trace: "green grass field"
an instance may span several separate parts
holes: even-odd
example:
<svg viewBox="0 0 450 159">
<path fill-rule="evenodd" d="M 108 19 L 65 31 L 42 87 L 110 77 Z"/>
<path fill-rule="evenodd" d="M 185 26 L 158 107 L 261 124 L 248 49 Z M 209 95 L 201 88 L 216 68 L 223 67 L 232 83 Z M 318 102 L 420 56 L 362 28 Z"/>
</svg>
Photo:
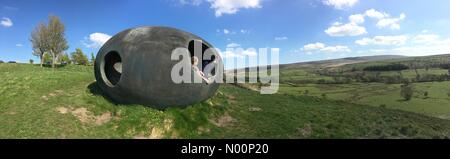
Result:
<svg viewBox="0 0 450 159">
<path fill-rule="evenodd" d="M 367 83 L 341 84 L 331 84 L 327 85 L 319 84 L 311 84 L 297 85 L 295 88 L 290 85 L 281 85 L 280 93 L 296 95 L 304 95 L 305 90 L 308 90 L 310 96 L 322 97 L 324 93 L 328 99 L 345 101 L 351 103 L 361 104 L 379 107 L 384 107 L 392 109 L 397 109 L 419 113 L 435 117 L 446 119 L 450 119 L 450 96 L 448 95 L 450 92 L 450 82 L 446 82 L 433 82 L 417 83 L 413 84 L 415 90 L 413 98 L 409 101 L 405 101 L 400 95 L 400 84 Z M 428 92 L 428 97 L 424 96 L 424 91 Z"/>
<path fill-rule="evenodd" d="M 391 103 L 386 102 L 387 108 L 375 107 L 333 100 L 334 96 L 338 97 L 339 93 L 330 93 L 328 100 L 317 97 L 298 95 L 299 87 L 290 87 L 283 85 L 280 93 L 272 95 L 261 95 L 257 92 L 224 84 L 213 98 L 184 109 L 178 108 L 172 108 L 162 111 L 139 105 L 117 105 L 107 99 L 101 92 L 95 83 L 92 67 L 70 65 L 56 69 L 47 68 L 26 64 L 0 64 L 0 121 L 0 138 L 450 138 L 450 121 L 446 120 L 401 110 L 388 109 L 397 105 L 395 101 Z M 423 102 L 430 102 L 435 98 L 444 98 L 443 94 L 438 95 L 430 92 L 430 98 Z M 319 90 L 320 86 L 311 86 L 310 90 L 312 94 Z M 437 107 L 430 112 L 447 111 Z M 430 89 L 441 90 L 439 85 L 433 85 Z M 352 87 L 344 89 L 350 91 L 359 87 Z M 368 101 L 373 100 L 368 98 L 361 98 Z M 393 100 L 399 99 L 393 96 Z"/>
</svg>

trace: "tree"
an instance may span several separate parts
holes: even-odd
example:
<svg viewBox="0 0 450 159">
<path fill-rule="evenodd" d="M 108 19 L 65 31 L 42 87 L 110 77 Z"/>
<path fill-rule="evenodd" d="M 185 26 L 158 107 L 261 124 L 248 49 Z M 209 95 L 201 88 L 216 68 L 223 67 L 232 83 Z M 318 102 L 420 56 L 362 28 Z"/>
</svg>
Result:
<svg viewBox="0 0 450 159">
<path fill-rule="evenodd" d="M 305 90 L 304 93 L 305 96 L 309 95 L 309 90 Z"/>
<path fill-rule="evenodd" d="M 428 98 L 428 91 L 425 91 L 423 94 L 425 99 Z"/>
<path fill-rule="evenodd" d="M 61 56 L 60 61 L 62 63 L 68 64 L 70 61 L 70 60 L 69 56 L 65 53 Z"/>
<path fill-rule="evenodd" d="M 29 61 L 30 64 L 33 64 L 34 62 L 33 58 L 32 60 L 31 58 Z"/>
<path fill-rule="evenodd" d="M 72 59 L 75 64 L 82 65 L 87 65 L 89 62 L 87 56 L 83 53 L 81 49 L 77 48 L 76 51 L 71 54 Z"/>
<path fill-rule="evenodd" d="M 49 47 L 47 41 L 46 42 L 47 32 L 47 28 L 44 23 L 40 23 L 32 32 L 30 41 L 32 42 L 32 46 L 33 50 L 32 54 L 39 57 L 40 59 L 40 65 L 42 68 L 44 61 L 44 55 L 48 50 Z"/>
<path fill-rule="evenodd" d="M 51 63 L 52 61 L 52 60 L 51 56 L 47 53 L 46 52 L 43 56 L 43 57 L 42 61 L 43 59 L 43 63 L 48 64 L 46 63 Z"/>
<path fill-rule="evenodd" d="M 411 100 L 412 97 L 414 92 L 413 90 L 413 86 L 411 84 L 407 83 L 402 85 L 401 86 L 401 96 L 407 101 Z"/>
<path fill-rule="evenodd" d="M 93 66 L 95 62 L 95 58 L 94 53 L 91 52 L 91 63 Z"/>
<path fill-rule="evenodd" d="M 68 45 L 66 40 L 64 36 L 65 36 L 65 26 L 57 16 L 50 15 L 48 25 L 41 23 L 34 29 L 31 35 L 31 40 L 33 47 L 33 55 L 40 57 L 41 61 L 41 67 L 44 60 L 44 56 L 47 52 L 52 58 L 52 67 L 55 68 L 55 64 L 57 60 L 59 55 L 64 51 L 68 49 Z"/>
<path fill-rule="evenodd" d="M 47 27 L 48 31 L 47 41 L 49 47 L 48 51 L 52 57 L 52 68 L 55 68 L 55 64 L 58 57 L 62 53 L 69 48 L 67 42 L 65 38 L 65 26 L 57 16 L 50 15 L 49 18 L 49 23 Z"/>
</svg>

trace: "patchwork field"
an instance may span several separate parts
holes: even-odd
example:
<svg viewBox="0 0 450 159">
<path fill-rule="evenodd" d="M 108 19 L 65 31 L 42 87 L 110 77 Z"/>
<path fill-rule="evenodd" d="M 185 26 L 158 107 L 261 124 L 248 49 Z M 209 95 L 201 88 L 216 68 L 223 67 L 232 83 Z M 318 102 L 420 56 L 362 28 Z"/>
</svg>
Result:
<svg viewBox="0 0 450 159">
<path fill-rule="evenodd" d="M 305 91 L 309 92 L 307 95 L 319 97 L 323 97 L 325 94 L 325 98 L 335 100 L 341 100 L 347 102 L 394 109 L 397 109 L 414 112 L 436 117 L 446 119 L 450 119 L 450 82 L 446 81 L 447 82 L 433 82 L 417 83 L 413 84 L 415 91 L 412 100 L 406 101 L 400 96 L 400 84 L 367 83 L 343 84 L 330 84 L 326 85 L 322 84 L 308 84 L 292 86 L 293 85 L 281 85 L 280 89 L 280 93 L 296 95 L 305 95 Z M 427 96 L 423 95 L 427 92 Z"/>
</svg>

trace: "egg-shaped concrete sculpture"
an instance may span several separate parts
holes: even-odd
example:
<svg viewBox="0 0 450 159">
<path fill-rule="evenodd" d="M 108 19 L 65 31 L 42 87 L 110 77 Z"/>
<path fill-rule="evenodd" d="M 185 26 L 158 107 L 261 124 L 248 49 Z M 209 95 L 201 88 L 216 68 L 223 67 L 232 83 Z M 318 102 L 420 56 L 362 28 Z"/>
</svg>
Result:
<svg viewBox="0 0 450 159">
<path fill-rule="evenodd" d="M 210 83 L 205 82 L 197 83 L 177 83 L 172 80 L 171 71 L 175 65 L 191 65 L 191 63 L 180 63 L 180 60 L 172 60 L 171 56 L 174 50 L 178 48 L 185 48 L 184 56 L 190 57 L 194 56 L 193 47 L 199 45 L 198 42 L 202 46 L 200 51 L 203 56 L 208 49 L 213 54 L 208 61 L 199 57 L 202 61 L 198 68 L 204 68 L 207 64 L 214 63 L 223 68 L 221 57 L 215 49 L 209 49 L 214 47 L 203 39 L 193 34 L 172 28 L 164 27 L 139 27 L 120 32 L 107 41 L 98 52 L 95 62 L 95 75 L 98 85 L 103 92 L 115 102 L 121 104 L 140 104 L 160 109 L 164 109 L 171 106 L 184 106 L 196 103 L 207 99 L 213 96 L 219 87 L 219 83 L 214 82 Z M 193 76 L 199 76 L 199 74 L 192 73 Z"/>
</svg>

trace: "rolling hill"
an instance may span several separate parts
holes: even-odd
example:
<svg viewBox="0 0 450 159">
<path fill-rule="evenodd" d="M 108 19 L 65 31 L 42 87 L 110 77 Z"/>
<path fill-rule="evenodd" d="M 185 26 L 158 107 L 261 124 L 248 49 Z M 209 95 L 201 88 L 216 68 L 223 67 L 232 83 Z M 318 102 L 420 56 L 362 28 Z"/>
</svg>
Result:
<svg viewBox="0 0 450 159">
<path fill-rule="evenodd" d="M 92 67 L 70 65 L 54 70 L 28 64 L 0 64 L 0 99 L 0 138 L 450 138 L 450 121 L 410 112 L 369 106 L 307 95 L 280 93 L 272 95 L 262 95 L 256 92 L 226 84 L 222 85 L 217 94 L 209 100 L 190 106 L 186 109 L 172 108 L 162 111 L 139 105 L 118 105 L 108 100 L 96 86 Z"/>
</svg>

